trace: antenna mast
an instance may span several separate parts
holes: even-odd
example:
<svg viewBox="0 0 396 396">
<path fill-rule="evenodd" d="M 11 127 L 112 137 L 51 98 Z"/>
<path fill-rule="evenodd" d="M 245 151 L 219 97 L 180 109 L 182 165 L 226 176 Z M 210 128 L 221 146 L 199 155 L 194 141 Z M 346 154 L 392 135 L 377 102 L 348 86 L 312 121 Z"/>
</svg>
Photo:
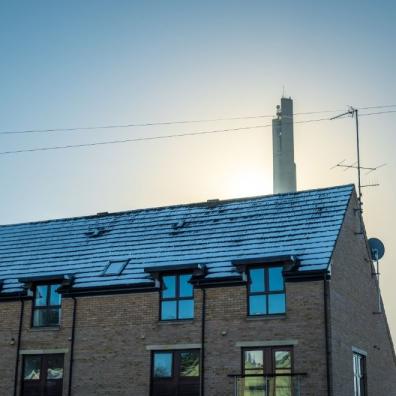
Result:
<svg viewBox="0 0 396 396">
<path fill-rule="evenodd" d="M 348 115 L 349 115 L 353 118 L 355 118 L 356 132 L 356 136 L 357 158 L 357 164 L 356 168 L 358 173 L 358 198 L 360 209 L 361 211 L 362 202 L 361 197 L 362 199 L 362 194 L 361 187 L 362 189 L 361 180 L 361 170 L 362 168 L 360 162 L 360 149 L 359 130 L 358 111 L 359 110 L 355 108 L 351 106 L 350 106 L 347 112 L 341 114 L 331 118 L 329 119 L 332 120 L 344 117 Z"/>
</svg>

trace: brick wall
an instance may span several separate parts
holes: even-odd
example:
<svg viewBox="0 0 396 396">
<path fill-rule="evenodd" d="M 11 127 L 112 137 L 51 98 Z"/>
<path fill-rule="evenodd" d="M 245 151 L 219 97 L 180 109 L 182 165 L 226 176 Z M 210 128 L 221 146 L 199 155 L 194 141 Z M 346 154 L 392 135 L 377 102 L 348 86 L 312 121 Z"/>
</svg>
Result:
<svg viewBox="0 0 396 396">
<path fill-rule="evenodd" d="M 367 368 L 368 396 L 396 396 L 396 367 L 392 344 L 385 314 L 373 314 L 378 311 L 376 278 L 372 274 L 374 269 L 369 258 L 364 234 L 360 234 L 361 226 L 356 197 L 355 194 L 350 203 L 337 245 L 335 250 L 332 267 L 332 277 L 330 285 L 333 379 L 333 396 L 348 396 L 353 395 L 353 377 L 352 346 L 367 352 Z"/>
<path fill-rule="evenodd" d="M 201 340 L 201 312 L 202 290 L 195 290 L 196 307 L 194 320 L 174 323 L 162 323 L 158 321 L 159 309 L 159 293 L 153 292 L 78 298 L 73 389 L 73 396 L 110 395 L 149 396 L 150 374 L 150 352 L 146 346 L 177 344 L 199 344 Z M 214 288 L 207 289 L 206 328 L 205 390 L 207 396 L 230 396 L 233 391 L 233 382 L 228 374 L 241 372 L 241 347 L 235 344 L 239 342 L 266 342 L 292 339 L 298 342 L 295 346 L 295 370 L 310 374 L 303 381 L 303 395 L 318 396 L 326 394 L 322 282 L 287 283 L 287 314 L 282 318 L 252 319 L 246 317 L 246 286 Z M 21 349 L 61 349 L 70 350 L 72 299 L 64 299 L 62 305 L 62 321 L 60 330 L 32 330 L 30 326 L 31 302 L 26 303 Z M 16 345 L 9 345 L 9 338 L 17 337 L 19 302 L 4 303 L 0 304 L 0 316 L 8 318 L 0 323 L 1 360 L 0 395 L 12 395 Z M 64 395 L 66 395 L 67 385 L 69 353 L 65 354 Z"/>
</svg>

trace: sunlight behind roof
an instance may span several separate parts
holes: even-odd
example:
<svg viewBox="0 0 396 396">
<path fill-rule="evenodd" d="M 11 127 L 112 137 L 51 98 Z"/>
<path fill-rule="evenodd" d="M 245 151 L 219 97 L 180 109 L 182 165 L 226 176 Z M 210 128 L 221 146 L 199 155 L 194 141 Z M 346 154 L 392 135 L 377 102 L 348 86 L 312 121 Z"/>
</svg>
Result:
<svg viewBox="0 0 396 396">
<path fill-rule="evenodd" d="M 229 174 L 225 188 L 228 192 L 228 196 L 237 198 L 240 197 L 245 197 L 268 194 L 272 193 L 272 177 L 270 173 L 262 170 L 251 168 L 249 169 L 243 168 Z"/>
</svg>

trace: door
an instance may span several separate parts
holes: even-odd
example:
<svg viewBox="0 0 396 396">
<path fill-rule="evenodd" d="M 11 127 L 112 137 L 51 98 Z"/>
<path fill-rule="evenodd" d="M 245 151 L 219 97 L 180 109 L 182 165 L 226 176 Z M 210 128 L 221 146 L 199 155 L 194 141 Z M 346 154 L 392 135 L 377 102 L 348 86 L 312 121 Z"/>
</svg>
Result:
<svg viewBox="0 0 396 396">
<path fill-rule="evenodd" d="M 152 396 L 199 396 L 200 392 L 200 350 L 183 350 L 181 351 L 159 351 L 153 352 L 152 359 Z"/>
<path fill-rule="evenodd" d="M 25 355 L 23 361 L 22 396 L 62 396 L 63 378 L 64 355 L 60 354 L 50 354 L 46 355 Z"/>
<path fill-rule="evenodd" d="M 271 347 L 247 349 L 243 350 L 243 372 L 245 376 L 241 385 L 240 393 L 245 396 L 293 396 L 292 387 L 292 347 L 281 347 Z"/>
</svg>

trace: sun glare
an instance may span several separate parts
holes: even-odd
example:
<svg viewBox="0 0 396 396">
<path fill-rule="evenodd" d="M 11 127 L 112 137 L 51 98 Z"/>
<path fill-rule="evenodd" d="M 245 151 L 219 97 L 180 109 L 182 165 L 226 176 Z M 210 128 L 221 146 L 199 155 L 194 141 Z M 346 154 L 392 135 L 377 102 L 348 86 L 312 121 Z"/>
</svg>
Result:
<svg viewBox="0 0 396 396">
<path fill-rule="evenodd" d="M 228 187 L 227 189 L 230 197 L 245 197 L 258 195 L 269 194 L 272 192 L 272 183 L 270 175 L 266 172 L 261 171 L 254 169 L 244 169 L 236 172 L 232 175 L 228 181 Z"/>
</svg>

